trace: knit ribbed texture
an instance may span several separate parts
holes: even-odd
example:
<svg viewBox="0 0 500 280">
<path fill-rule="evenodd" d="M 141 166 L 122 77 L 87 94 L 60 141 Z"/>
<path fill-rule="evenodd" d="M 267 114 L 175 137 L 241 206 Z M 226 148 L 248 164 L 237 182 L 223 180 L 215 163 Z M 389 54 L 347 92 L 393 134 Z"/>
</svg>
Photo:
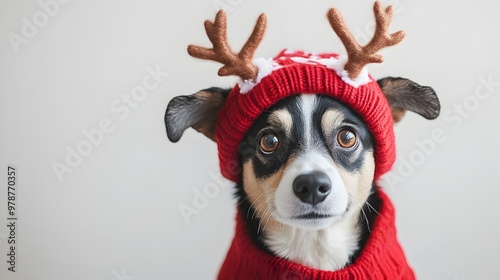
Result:
<svg viewBox="0 0 500 280">
<path fill-rule="evenodd" d="M 247 230 L 244 223 L 244 213 L 237 213 L 236 224 L 236 233 L 226 258 L 219 273 L 218 280 L 273 280 L 278 279 L 303 280 L 307 279 L 322 280 L 384 279 L 397 280 L 410 280 L 415 279 L 412 269 L 407 262 L 405 255 L 397 239 L 395 225 L 394 208 L 388 197 L 377 187 L 377 194 L 381 200 L 381 205 L 378 216 L 372 226 L 370 236 L 359 257 L 350 265 L 338 271 L 328 271 L 313 269 L 269 254 L 259 249 L 248 236 Z"/>
<path fill-rule="evenodd" d="M 345 104 L 360 115 L 368 127 L 374 138 L 375 144 L 375 180 L 391 168 L 395 160 L 395 147 L 392 114 L 387 101 L 376 81 L 372 79 L 369 83 L 360 86 L 356 88 L 344 82 L 332 69 L 320 64 L 290 63 L 289 60 L 287 65 L 275 70 L 265 77 L 249 92 L 245 94 L 241 94 L 237 84 L 230 93 L 224 105 L 218 112 L 218 120 L 216 128 L 216 141 L 218 146 L 220 167 L 222 175 L 228 179 L 237 182 L 240 176 L 238 147 L 248 130 L 257 118 L 267 109 L 282 99 L 297 94 L 313 94 L 318 93 L 327 95 Z M 336 58 L 336 53 L 330 55 Z"/>
</svg>

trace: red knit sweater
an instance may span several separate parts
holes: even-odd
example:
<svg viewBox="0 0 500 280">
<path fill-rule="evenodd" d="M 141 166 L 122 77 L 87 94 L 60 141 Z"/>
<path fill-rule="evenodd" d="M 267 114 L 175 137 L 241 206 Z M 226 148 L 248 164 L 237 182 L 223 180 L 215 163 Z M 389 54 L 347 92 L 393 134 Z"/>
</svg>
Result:
<svg viewBox="0 0 500 280">
<path fill-rule="evenodd" d="M 397 239 L 395 224 L 394 208 L 387 195 L 377 187 L 377 193 L 381 200 L 381 206 L 372 228 L 370 236 L 359 257 L 350 265 L 338 271 L 327 271 L 314 269 L 268 254 L 257 247 L 248 237 L 242 214 L 238 212 L 236 220 L 236 233 L 226 258 L 219 273 L 218 280 L 252 280 L 291 279 L 295 280 L 310 279 L 320 280 L 327 279 L 404 279 L 416 279 L 412 269 L 407 262 L 405 255 Z"/>
</svg>

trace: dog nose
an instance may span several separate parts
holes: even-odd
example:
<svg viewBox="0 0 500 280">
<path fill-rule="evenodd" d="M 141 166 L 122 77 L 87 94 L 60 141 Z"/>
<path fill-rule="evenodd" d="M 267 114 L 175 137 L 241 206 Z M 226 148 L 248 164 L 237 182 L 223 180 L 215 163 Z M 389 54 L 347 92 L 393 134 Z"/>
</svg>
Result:
<svg viewBox="0 0 500 280">
<path fill-rule="evenodd" d="M 325 200 L 330 192 L 331 188 L 331 182 L 328 176 L 323 172 L 318 171 L 312 173 L 301 175 L 295 178 L 293 185 L 293 190 L 295 194 L 302 202 L 310 204 L 314 206 L 315 205 Z"/>
</svg>

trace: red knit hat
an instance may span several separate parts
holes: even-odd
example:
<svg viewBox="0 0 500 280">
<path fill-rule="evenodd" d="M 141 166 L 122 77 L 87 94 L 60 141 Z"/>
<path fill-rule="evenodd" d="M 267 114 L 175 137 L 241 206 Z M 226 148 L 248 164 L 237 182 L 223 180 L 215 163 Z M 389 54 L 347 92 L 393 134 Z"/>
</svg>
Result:
<svg viewBox="0 0 500 280">
<path fill-rule="evenodd" d="M 376 81 L 368 73 L 365 64 L 382 61 L 382 57 L 375 53 L 382 48 L 396 44 L 403 39 L 404 35 L 402 31 L 391 34 L 386 33 L 392 14 L 391 6 L 385 9 L 381 9 L 380 2 L 375 2 L 374 9 L 377 23 L 374 38 L 363 48 L 356 42 L 345 26 L 339 13 L 333 8 L 328 13 L 328 18 L 332 27 L 345 45 L 348 53 L 347 57 L 332 53 L 314 54 L 301 51 L 282 50 L 274 59 L 252 59 L 253 53 L 262 39 L 265 29 L 266 19 L 263 13 L 259 18 L 252 34 L 240 52 L 236 54 L 231 51 L 226 38 L 226 19 L 223 11 L 219 11 L 214 22 L 206 21 L 205 26 L 209 38 L 215 47 L 211 49 L 190 45 L 188 49 L 189 54 L 195 57 L 217 61 L 226 65 L 219 70 L 219 75 L 237 75 L 242 78 L 229 94 L 223 106 L 218 112 L 218 118 L 216 128 L 216 140 L 218 148 L 221 172 L 224 177 L 235 182 L 240 178 L 240 169 L 238 147 L 254 122 L 264 111 L 284 98 L 297 94 L 325 94 L 343 103 L 359 114 L 371 132 L 375 142 L 375 179 L 390 170 L 395 160 L 395 146 L 392 114 L 387 100 Z"/>
</svg>

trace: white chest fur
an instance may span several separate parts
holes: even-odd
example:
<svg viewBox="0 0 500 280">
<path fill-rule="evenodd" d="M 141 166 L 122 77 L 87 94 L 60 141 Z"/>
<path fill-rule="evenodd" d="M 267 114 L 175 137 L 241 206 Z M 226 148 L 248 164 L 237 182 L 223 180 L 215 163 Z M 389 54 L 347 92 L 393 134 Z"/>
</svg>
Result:
<svg viewBox="0 0 500 280">
<path fill-rule="evenodd" d="M 337 270 L 342 268 L 348 264 L 349 258 L 358 248 L 359 237 L 360 233 L 357 223 L 357 219 L 347 219 L 345 218 L 334 223 L 329 227 L 319 230 L 309 230 L 285 225 L 285 226 L 277 230 L 267 232 L 265 242 L 274 253 L 281 257 L 312 268 L 324 270 Z"/>
</svg>

